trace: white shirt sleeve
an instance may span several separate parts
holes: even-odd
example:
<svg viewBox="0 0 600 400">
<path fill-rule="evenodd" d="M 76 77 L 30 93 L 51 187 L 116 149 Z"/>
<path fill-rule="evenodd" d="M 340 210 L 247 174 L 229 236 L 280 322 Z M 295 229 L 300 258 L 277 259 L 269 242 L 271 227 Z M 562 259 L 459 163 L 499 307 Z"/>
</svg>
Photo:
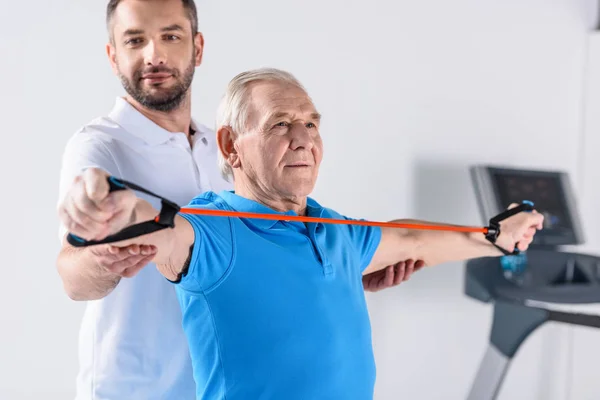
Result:
<svg viewBox="0 0 600 400">
<path fill-rule="evenodd" d="M 89 131 L 84 128 L 69 139 L 63 153 L 60 173 L 59 186 L 59 196 L 57 205 L 62 201 L 74 180 L 76 176 L 80 175 L 85 169 L 92 167 L 103 169 L 108 173 L 115 176 L 120 177 L 119 169 L 115 158 L 110 150 L 110 140 L 100 133 Z M 66 227 L 61 223 L 59 223 L 59 239 L 61 242 L 67 231 Z"/>
</svg>

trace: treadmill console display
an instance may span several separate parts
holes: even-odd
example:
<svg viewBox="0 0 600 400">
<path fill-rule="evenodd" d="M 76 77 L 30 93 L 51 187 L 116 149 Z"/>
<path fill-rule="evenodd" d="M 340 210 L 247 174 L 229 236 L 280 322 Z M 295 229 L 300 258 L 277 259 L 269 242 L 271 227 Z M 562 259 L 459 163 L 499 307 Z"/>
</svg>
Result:
<svg viewBox="0 0 600 400">
<path fill-rule="evenodd" d="M 584 240 L 573 192 L 569 178 L 566 173 L 557 171 L 527 170 L 489 166 L 475 166 L 470 169 L 484 223 L 488 223 L 491 217 L 500 213 L 512 203 L 519 203 L 525 199 L 534 202 L 536 210 L 544 215 L 544 229 L 537 233 L 531 246 L 554 246 L 582 244 Z"/>
</svg>

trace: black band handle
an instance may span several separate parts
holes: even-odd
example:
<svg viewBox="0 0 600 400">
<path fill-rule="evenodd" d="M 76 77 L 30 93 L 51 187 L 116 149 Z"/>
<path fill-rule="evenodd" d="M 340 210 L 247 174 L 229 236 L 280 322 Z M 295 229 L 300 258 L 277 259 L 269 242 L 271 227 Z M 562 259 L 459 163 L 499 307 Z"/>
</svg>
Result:
<svg viewBox="0 0 600 400">
<path fill-rule="evenodd" d="M 129 189 L 145 193 L 161 200 L 161 209 L 159 215 L 153 220 L 146 221 L 126 227 L 126 228 L 101 240 L 93 240 L 89 241 L 68 232 L 67 239 L 68 243 L 75 247 L 81 247 L 118 242 L 158 231 L 167 228 L 173 228 L 175 216 L 179 212 L 180 208 L 177 204 L 153 193 L 133 183 L 112 176 L 107 177 L 109 188 L 109 193 L 116 191 Z"/>
<path fill-rule="evenodd" d="M 109 193 L 120 190 L 125 190 L 127 189 L 127 185 L 125 181 L 120 180 L 117 178 L 113 176 L 109 176 L 107 179 L 109 186 Z"/>
<path fill-rule="evenodd" d="M 496 241 L 500 233 L 500 226 L 499 222 L 521 212 L 529 212 L 533 211 L 534 207 L 534 203 L 525 199 L 520 205 L 511 209 L 505 211 L 490 219 L 490 224 L 488 228 L 488 232 L 486 235 L 486 239 L 492 243 L 495 247 L 502 251 L 503 254 L 508 255 L 516 255 L 520 254 L 520 251 L 516 245 L 515 248 L 512 252 L 510 252 L 501 247 L 496 245 Z"/>
</svg>

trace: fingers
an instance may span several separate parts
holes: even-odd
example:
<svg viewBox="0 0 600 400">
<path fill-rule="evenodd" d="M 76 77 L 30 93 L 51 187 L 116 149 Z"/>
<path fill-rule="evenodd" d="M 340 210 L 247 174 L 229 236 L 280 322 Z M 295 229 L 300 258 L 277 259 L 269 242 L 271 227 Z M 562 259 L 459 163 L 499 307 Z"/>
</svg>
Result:
<svg viewBox="0 0 600 400">
<path fill-rule="evenodd" d="M 74 185 L 71 195 L 66 198 L 64 206 L 61 211 L 66 227 L 73 233 L 82 237 L 90 239 L 94 239 L 106 232 L 108 228 L 106 222 L 111 215 L 110 213 L 99 209 L 87 196 L 85 190 L 83 182 Z"/>
<path fill-rule="evenodd" d="M 518 250 L 523 251 L 527 250 L 530 244 L 533 242 L 536 231 L 536 227 L 530 227 L 525 233 L 522 237 L 517 243 L 516 246 Z"/>
<path fill-rule="evenodd" d="M 425 262 L 422 260 L 418 260 L 415 264 L 414 268 L 414 272 L 416 272 L 421 269 L 425 266 Z"/>
<path fill-rule="evenodd" d="M 131 277 L 135 275 L 139 270 L 145 266 L 154 258 L 154 254 L 152 255 L 145 255 L 140 254 L 131 256 L 124 260 L 113 264 L 109 267 L 107 269 L 112 272 L 121 276 L 127 277 Z"/>
<path fill-rule="evenodd" d="M 101 245 L 99 246 L 93 246 L 89 248 L 90 253 L 94 256 L 96 263 L 103 268 L 108 267 L 116 262 L 121 261 L 129 256 L 126 250 L 110 245 Z"/>
<path fill-rule="evenodd" d="M 402 261 L 395 265 L 394 266 L 395 273 L 394 276 L 394 286 L 399 284 L 407 279 L 407 273 L 410 277 L 409 268 L 409 266 L 412 261 L 413 260 L 408 260 L 406 261 Z"/>
<path fill-rule="evenodd" d="M 401 279 L 403 281 L 408 281 L 414 272 L 416 272 L 422 268 L 425 265 L 423 260 L 418 260 L 415 262 L 412 258 L 403 262 L 396 264 L 401 267 L 398 269 L 399 274 L 395 278 L 399 280 L 394 283 L 399 284 Z"/>
<path fill-rule="evenodd" d="M 396 286 L 403 282 L 408 280 L 414 272 L 416 272 L 425 266 L 424 260 L 417 260 L 416 262 L 410 258 L 409 260 L 398 262 L 397 264 L 389 266 L 384 269 L 380 270 L 364 276 L 362 278 L 364 289 L 371 292 L 376 292 L 386 288 Z"/>
<path fill-rule="evenodd" d="M 97 264 L 101 267 L 112 273 L 123 276 L 123 273 L 127 274 L 136 273 L 141 268 L 146 265 L 155 257 L 157 250 L 155 246 L 149 245 L 143 245 L 134 244 L 124 247 L 118 247 L 110 245 L 92 247 L 90 250 L 95 257 Z"/>
<path fill-rule="evenodd" d="M 535 226 L 539 230 L 543 229 L 544 215 L 534 210 L 534 212 L 530 213 L 529 214 L 531 218 L 532 221 L 531 226 Z"/>
<path fill-rule="evenodd" d="M 113 215 L 107 222 L 112 232 L 116 232 L 128 225 L 131 221 L 133 210 L 135 207 L 137 200 L 136 194 L 129 190 L 124 191 L 112 192 L 108 198 L 109 205 L 110 203 L 113 208 Z"/>
<path fill-rule="evenodd" d="M 540 213 L 535 209 L 530 212 L 523 212 L 511 217 L 511 218 L 515 218 L 519 217 L 524 219 L 524 223 L 529 227 L 534 227 L 538 229 L 538 230 L 543 228 L 544 215 Z M 513 207 L 508 207 L 511 208 Z"/>
<path fill-rule="evenodd" d="M 393 266 L 394 274 L 392 285 L 397 285 L 404 281 L 406 276 L 407 270 L 406 266 L 408 262 L 400 262 Z"/>
<path fill-rule="evenodd" d="M 108 176 L 105 172 L 99 169 L 95 168 L 89 168 L 84 171 L 83 175 L 83 179 L 85 183 L 85 189 L 86 195 L 93 203 L 99 204 L 108 196 L 109 190 L 109 185 L 107 180 Z"/>
<path fill-rule="evenodd" d="M 403 278 L 404 281 L 407 281 L 413 273 L 414 272 L 415 264 L 414 260 L 411 259 L 406 261 L 405 271 L 405 275 Z"/>
<path fill-rule="evenodd" d="M 533 241 L 537 230 L 541 230 L 543 228 L 543 224 L 544 216 L 534 210 L 535 211 L 531 213 L 527 213 L 527 219 L 524 223 L 524 231 L 522 231 L 521 237 L 517 244 L 517 248 L 522 251 L 526 250 Z"/>
<path fill-rule="evenodd" d="M 59 212 L 59 216 L 62 222 L 69 231 L 70 232 L 85 239 L 89 240 L 97 238 L 105 229 L 105 225 L 92 219 L 86 214 L 77 208 L 77 206 L 72 201 L 68 201 Z"/>
<path fill-rule="evenodd" d="M 395 280 L 394 278 L 395 272 L 395 268 L 393 265 L 391 266 L 386 267 L 385 272 L 383 279 L 382 285 L 385 287 L 389 287 L 393 285 Z"/>
<path fill-rule="evenodd" d="M 130 278 L 134 276 L 143 268 L 150 262 L 151 262 L 154 256 L 153 255 L 151 256 L 146 256 L 140 259 L 136 264 L 131 267 L 127 268 L 120 274 L 121 276 L 126 278 Z"/>
<path fill-rule="evenodd" d="M 122 190 L 113 192 L 108 196 L 106 200 L 109 207 L 112 203 L 115 213 L 120 212 L 126 210 L 131 210 L 135 205 L 137 198 L 134 193 L 130 190 Z"/>
<path fill-rule="evenodd" d="M 536 209 L 534 209 L 529 212 L 523 213 L 526 214 L 531 220 L 531 226 L 534 226 L 539 230 L 543 229 L 543 224 L 544 218 L 543 214 L 539 213 Z M 520 204 L 515 203 L 511 203 L 508 207 L 507 209 L 512 209 L 518 206 Z"/>
<path fill-rule="evenodd" d="M 151 245 L 146 245 L 132 244 L 127 246 L 121 247 L 110 245 L 98 246 L 90 247 L 90 251 L 94 254 L 98 256 L 104 256 L 110 259 L 113 263 L 116 262 L 121 261 L 129 257 L 139 255 L 148 255 L 156 253 L 156 247 Z"/>
<path fill-rule="evenodd" d="M 100 240 L 121 230 L 131 223 L 134 209 L 137 203 L 137 198 L 133 191 L 129 190 L 117 191 L 109 193 L 108 174 L 101 170 L 93 168 L 89 168 L 80 176 L 75 179 L 72 186 L 59 208 L 59 215 L 63 223 L 70 232 L 87 240 Z"/>
<path fill-rule="evenodd" d="M 501 223 L 501 227 L 504 232 L 500 234 L 499 239 L 497 244 L 501 247 L 510 251 L 515 248 L 521 251 L 525 251 L 533 241 L 537 231 L 543 229 L 544 219 L 544 215 L 536 210 L 529 212 L 525 212 L 519 213 L 510 217 Z M 509 208 L 515 207 L 514 202 Z"/>
<path fill-rule="evenodd" d="M 531 227 L 525 232 L 524 237 L 527 238 L 533 238 L 537 230 L 536 227 Z"/>
<path fill-rule="evenodd" d="M 390 272 L 390 267 L 386 267 L 384 270 L 378 271 L 373 274 L 373 278 L 369 281 L 371 291 L 375 292 L 379 291 L 383 289 L 387 286 L 386 281 Z M 393 268 L 392 271 L 393 274 Z"/>
<path fill-rule="evenodd" d="M 84 178 L 78 178 L 72 188 L 70 199 L 71 206 L 77 209 L 78 213 L 83 213 L 89 219 L 100 223 L 104 222 L 111 217 L 111 210 L 99 208 L 94 200 L 89 196 L 86 183 Z"/>
<path fill-rule="evenodd" d="M 362 277 L 362 279 L 364 290 L 371 292 L 376 292 L 381 290 L 386 287 L 386 279 L 390 279 L 387 277 L 390 272 L 393 276 L 393 266 L 389 266 L 382 270 L 376 271 Z"/>
<path fill-rule="evenodd" d="M 534 235 L 524 235 L 516 244 L 516 248 L 522 251 L 526 250 L 533 241 L 534 237 Z"/>
<path fill-rule="evenodd" d="M 61 220 L 71 233 L 82 237 L 89 240 L 106 236 L 107 229 L 106 222 L 112 215 L 112 210 L 98 207 L 98 204 L 102 197 L 108 193 L 108 184 L 106 180 L 107 174 L 99 169 L 90 168 L 81 175 L 75 178 L 69 191 L 63 200 L 59 207 L 59 216 Z"/>
<path fill-rule="evenodd" d="M 73 218 L 69 215 L 68 211 L 64 208 L 59 210 L 59 216 L 63 224 L 67 229 L 71 233 L 81 237 L 88 240 L 95 238 L 94 233 L 86 228 L 86 226 L 79 223 Z"/>
<path fill-rule="evenodd" d="M 375 287 L 376 287 L 376 283 L 379 279 L 379 275 L 381 271 L 377 271 L 377 272 L 366 275 L 362 277 L 363 286 L 365 291 L 374 292 L 376 292 Z"/>
</svg>

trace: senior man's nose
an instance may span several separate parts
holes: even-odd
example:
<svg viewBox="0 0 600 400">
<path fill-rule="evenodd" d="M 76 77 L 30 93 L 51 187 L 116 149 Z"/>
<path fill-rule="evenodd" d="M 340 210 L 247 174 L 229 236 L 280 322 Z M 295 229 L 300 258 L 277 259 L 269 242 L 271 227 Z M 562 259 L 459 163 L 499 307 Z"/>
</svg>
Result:
<svg viewBox="0 0 600 400">
<path fill-rule="evenodd" d="M 297 123 L 299 124 L 294 124 L 291 130 L 292 139 L 291 142 L 290 147 L 295 150 L 301 148 L 312 149 L 314 143 L 312 135 L 310 134 L 310 130 L 302 123 Z"/>
</svg>

